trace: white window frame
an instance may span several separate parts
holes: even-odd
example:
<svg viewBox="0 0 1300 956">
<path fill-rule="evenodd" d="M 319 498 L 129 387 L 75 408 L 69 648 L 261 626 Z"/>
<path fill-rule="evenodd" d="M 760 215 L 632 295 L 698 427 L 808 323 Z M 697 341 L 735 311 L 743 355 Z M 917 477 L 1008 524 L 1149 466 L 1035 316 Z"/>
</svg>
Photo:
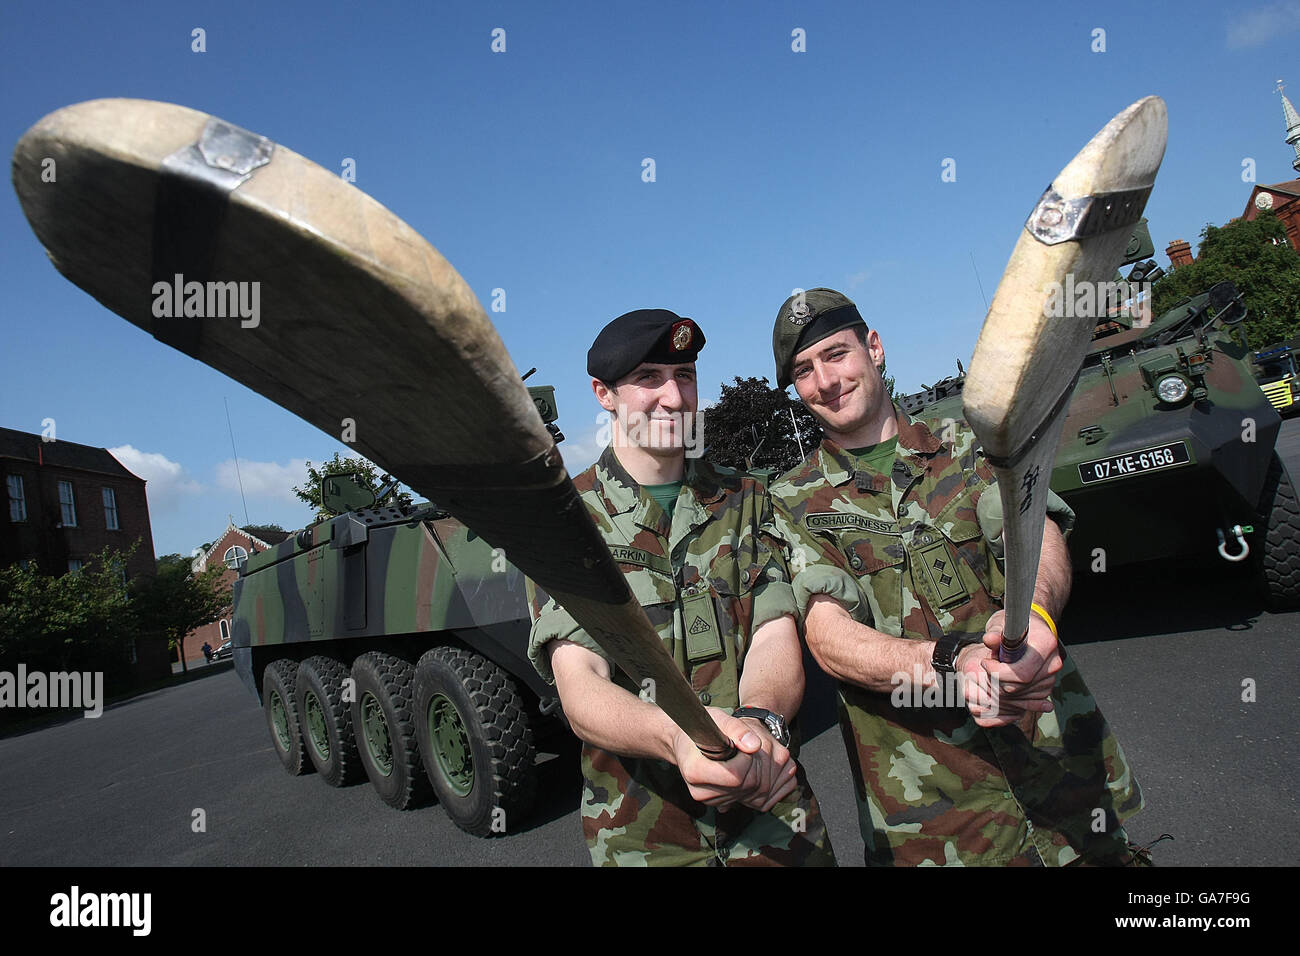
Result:
<svg viewBox="0 0 1300 956">
<path fill-rule="evenodd" d="M 9 502 L 9 517 L 11 522 L 25 522 L 27 518 L 27 512 L 25 500 L 25 488 L 22 477 L 18 475 L 7 475 L 7 486 Z"/>
<path fill-rule="evenodd" d="M 232 545 L 223 555 L 222 560 L 226 567 L 237 571 L 248 558 L 248 550 L 239 545 Z M 232 563 L 232 553 L 234 557 L 234 563 Z"/>
<path fill-rule="evenodd" d="M 61 526 L 67 528 L 77 527 L 74 489 L 71 481 L 59 480 L 58 485 L 61 514 Z M 68 496 L 65 500 L 65 489 Z"/>
<path fill-rule="evenodd" d="M 102 487 L 102 495 L 105 513 L 106 530 L 120 530 L 120 526 L 118 518 L 118 513 L 114 489 L 110 487 Z"/>
<path fill-rule="evenodd" d="M 226 619 L 221 619 L 219 622 L 219 629 L 221 633 L 221 641 L 224 642 L 230 639 L 230 625 Z"/>
</svg>

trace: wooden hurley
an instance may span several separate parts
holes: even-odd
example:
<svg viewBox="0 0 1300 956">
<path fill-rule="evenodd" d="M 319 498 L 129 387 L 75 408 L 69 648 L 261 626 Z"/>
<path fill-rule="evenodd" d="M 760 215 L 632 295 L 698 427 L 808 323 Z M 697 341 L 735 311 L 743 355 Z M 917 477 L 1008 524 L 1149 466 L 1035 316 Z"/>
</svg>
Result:
<svg viewBox="0 0 1300 956">
<path fill-rule="evenodd" d="M 1074 290 L 1113 281 L 1134 224 L 1141 216 L 1164 154 L 1167 132 L 1166 106 L 1155 96 L 1142 99 L 1112 119 L 1058 175 L 1031 213 L 1002 278 L 981 331 L 963 389 L 964 411 L 997 477 L 1004 513 L 1006 584 L 1003 660 L 1015 661 L 1023 654 L 1041 549 L 1048 486 L 1069 401 L 1099 314 L 1076 315 L 1064 292 L 1069 280 Z M 1092 297 L 1098 310 L 1105 310 L 1105 295 Z"/>
<path fill-rule="evenodd" d="M 470 288 L 436 249 L 386 208 L 339 177 L 270 140 L 186 107 L 142 100 L 103 99 L 70 106 L 46 116 L 24 135 L 13 153 L 13 181 L 26 217 L 59 272 L 110 309 L 164 342 L 229 376 L 334 436 L 353 423 L 354 449 L 467 524 L 560 602 L 634 681 L 654 680 L 656 703 L 712 758 L 727 759 L 735 752 L 676 667 L 630 590 L 581 501 L 504 345 Z M 45 182 L 46 160 L 54 160 L 55 179 Z"/>
</svg>

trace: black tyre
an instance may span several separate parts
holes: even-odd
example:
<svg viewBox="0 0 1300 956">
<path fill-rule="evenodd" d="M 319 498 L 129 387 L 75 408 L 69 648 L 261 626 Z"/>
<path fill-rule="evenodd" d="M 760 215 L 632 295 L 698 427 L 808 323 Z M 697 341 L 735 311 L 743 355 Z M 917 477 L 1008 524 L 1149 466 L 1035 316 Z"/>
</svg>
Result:
<svg viewBox="0 0 1300 956">
<path fill-rule="evenodd" d="M 345 681 L 349 678 L 349 670 L 339 661 L 323 656 L 314 656 L 300 663 L 297 669 L 295 700 L 306 754 L 323 780 L 331 786 L 343 786 L 361 779 L 361 766 L 352 729 L 351 703 L 343 701 Z"/>
<path fill-rule="evenodd" d="M 1265 481 L 1258 510 L 1259 519 L 1266 529 L 1256 565 L 1269 607 L 1278 610 L 1300 606 L 1300 503 L 1286 467 L 1275 452 L 1272 457 Z"/>
<path fill-rule="evenodd" d="M 418 739 L 430 782 L 447 815 L 463 830 L 479 837 L 499 834 L 526 818 L 532 809 L 537 787 L 533 736 L 528 717 L 514 682 L 503 670 L 477 654 L 459 648 L 443 646 L 426 651 L 417 665 L 414 705 Z"/>
<path fill-rule="evenodd" d="M 292 660 L 280 659 L 269 663 L 263 674 L 263 707 L 273 745 L 282 764 L 288 773 L 295 776 L 309 772 L 313 769 L 305 755 L 295 699 L 295 675 L 298 664 Z"/>
<path fill-rule="evenodd" d="M 356 696 L 351 706 L 353 732 L 360 761 L 371 783 L 384 801 L 398 810 L 411 809 L 429 796 L 429 785 L 423 769 L 412 716 L 412 695 L 415 668 L 410 662 L 383 652 L 367 652 L 356 659 L 352 667 Z"/>
</svg>

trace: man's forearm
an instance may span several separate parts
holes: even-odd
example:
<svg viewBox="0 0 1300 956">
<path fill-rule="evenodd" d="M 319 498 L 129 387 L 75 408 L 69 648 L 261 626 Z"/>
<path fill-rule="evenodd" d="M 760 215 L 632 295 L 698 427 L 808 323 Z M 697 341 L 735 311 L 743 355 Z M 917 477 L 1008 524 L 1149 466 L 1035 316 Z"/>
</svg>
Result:
<svg viewBox="0 0 1300 956">
<path fill-rule="evenodd" d="M 933 681 L 931 662 L 935 643 L 893 637 L 856 622 L 838 602 L 824 595 L 816 595 L 809 603 L 806 618 L 807 638 L 810 650 L 823 669 L 833 677 L 875 691 L 890 692 L 901 680 L 911 683 L 916 673 L 921 673 L 923 684 Z"/>
<path fill-rule="evenodd" d="M 585 667 L 566 666 L 565 657 L 585 648 L 560 646 L 551 651 L 551 662 L 556 678 L 557 690 L 564 706 L 565 715 L 576 735 L 589 744 L 624 756 L 657 758 L 675 762 L 672 740 L 677 728 L 663 710 L 609 680 L 608 665 L 601 660 L 605 673 Z"/>
<path fill-rule="evenodd" d="M 794 717 L 802 703 L 805 686 L 801 652 L 795 619 L 788 615 L 762 624 L 754 633 L 744 659 L 744 665 L 739 684 L 740 705 L 761 707 L 782 715 L 788 720 Z"/>
<path fill-rule="evenodd" d="M 1069 599 L 1072 580 L 1072 564 L 1064 537 L 1055 522 L 1049 518 L 1045 523 L 1039 566 L 1035 582 L 1034 601 L 1042 607 L 1055 619 L 1062 613 Z"/>
</svg>

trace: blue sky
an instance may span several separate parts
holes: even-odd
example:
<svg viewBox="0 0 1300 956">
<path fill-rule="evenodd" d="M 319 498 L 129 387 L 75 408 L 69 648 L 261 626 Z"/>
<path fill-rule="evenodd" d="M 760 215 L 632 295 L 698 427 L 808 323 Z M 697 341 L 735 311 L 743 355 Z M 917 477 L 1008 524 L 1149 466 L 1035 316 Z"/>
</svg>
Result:
<svg viewBox="0 0 1300 956">
<path fill-rule="evenodd" d="M 1168 101 L 1170 146 L 1147 212 L 1158 249 L 1242 213 L 1250 191 L 1242 161 L 1253 158 L 1259 183 L 1293 179 L 1276 80 L 1299 94 L 1300 2 L 1103 4 L 846 3 L 175 3 L 8 3 L 0 37 L 0 137 L 9 149 L 41 116 L 70 103 L 112 95 L 162 100 L 197 108 L 262 134 L 335 171 L 355 159 L 357 184 L 412 225 L 450 260 L 486 305 L 503 288 L 507 310 L 491 315 L 517 366 L 556 386 L 568 464 L 575 473 L 595 459 L 596 408 L 584 370 L 586 349 L 603 323 L 629 309 L 662 306 L 697 319 L 710 339 L 698 366 L 705 400 L 735 376 L 773 375 L 769 333 L 776 309 L 794 286 L 843 289 L 884 337 L 889 368 L 905 391 L 933 382 L 969 358 L 990 298 L 1026 214 L 1055 173 L 1116 112 L 1147 93 Z M 301 528 L 312 516 L 288 491 L 304 477 L 303 460 L 321 461 L 348 447 L 109 313 L 51 268 L 10 190 L 0 190 L 0 315 L 5 338 L 0 425 L 36 433 L 53 417 L 59 438 L 110 448 L 148 482 L 156 553 L 187 552 L 244 518 L 222 398 L 228 401 L 251 520 Z M 491 52 L 493 29 L 505 29 L 506 52 Z M 204 29 L 206 52 L 192 51 L 193 29 Z M 655 182 L 643 182 L 643 159 L 654 159 Z M 941 180 L 945 159 L 955 161 L 955 182 Z M 794 30 L 806 36 L 806 53 L 792 50 Z"/>
</svg>

